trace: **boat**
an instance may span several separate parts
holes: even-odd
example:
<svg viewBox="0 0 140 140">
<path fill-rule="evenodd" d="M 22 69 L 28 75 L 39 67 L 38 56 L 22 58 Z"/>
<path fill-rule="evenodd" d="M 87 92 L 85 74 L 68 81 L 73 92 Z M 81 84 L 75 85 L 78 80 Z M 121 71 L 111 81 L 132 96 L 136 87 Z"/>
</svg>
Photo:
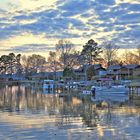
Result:
<svg viewBox="0 0 140 140">
<path fill-rule="evenodd" d="M 128 88 L 126 86 L 122 85 L 114 85 L 110 86 L 109 87 L 107 86 L 92 86 L 95 88 L 96 94 L 97 92 L 102 93 L 110 93 L 114 94 L 112 93 L 117 94 L 124 94 L 128 93 Z"/>
<path fill-rule="evenodd" d="M 83 90 L 82 94 L 85 95 L 91 95 L 91 90 Z"/>
</svg>

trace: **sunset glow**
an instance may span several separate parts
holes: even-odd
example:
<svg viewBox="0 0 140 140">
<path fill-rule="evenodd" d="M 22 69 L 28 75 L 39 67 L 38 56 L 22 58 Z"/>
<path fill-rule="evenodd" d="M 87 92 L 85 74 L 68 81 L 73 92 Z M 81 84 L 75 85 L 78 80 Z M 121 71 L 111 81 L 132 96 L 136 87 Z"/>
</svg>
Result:
<svg viewBox="0 0 140 140">
<path fill-rule="evenodd" d="M 6 54 L 10 52 L 27 54 L 26 53 L 32 54 L 32 50 L 33 51 L 43 55 L 49 51 L 54 49 L 55 44 L 61 39 L 68 39 L 80 49 L 84 45 L 87 40 L 91 38 L 95 40 L 100 44 L 104 41 L 109 40 L 113 41 L 122 48 L 135 48 L 139 41 L 139 33 L 140 24 L 139 22 L 140 18 L 139 13 L 140 15 L 140 0 L 121 0 L 103 1 L 99 0 L 99 1 L 92 0 L 88 1 L 84 0 L 77 1 L 73 0 L 63 0 L 65 1 L 57 0 L 18 0 L 14 0 L 12 1 L 8 0 L 0 1 L 1 8 L 0 11 L 0 54 Z"/>
</svg>

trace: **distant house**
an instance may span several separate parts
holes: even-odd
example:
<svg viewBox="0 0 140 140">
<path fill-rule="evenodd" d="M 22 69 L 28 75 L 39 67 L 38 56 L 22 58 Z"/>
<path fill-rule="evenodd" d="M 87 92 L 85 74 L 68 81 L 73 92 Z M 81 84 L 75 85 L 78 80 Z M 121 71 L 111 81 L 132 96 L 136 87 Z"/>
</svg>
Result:
<svg viewBox="0 0 140 140">
<path fill-rule="evenodd" d="M 133 76 L 137 76 L 140 77 L 140 65 L 137 65 L 134 70 L 133 72 Z"/>
<path fill-rule="evenodd" d="M 8 81 L 9 77 L 9 75 L 5 74 L 0 74 L 0 82 L 3 82 Z"/>
<path fill-rule="evenodd" d="M 105 76 L 106 74 L 106 69 L 101 66 L 103 65 L 99 64 L 95 64 L 93 65 L 84 65 L 78 69 L 75 69 L 74 72 L 75 76 L 77 80 L 86 80 L 87 76 L 86 78 L 87 74 L 88 73 L 86 73 L 89 68 L 91 71 L 91 77 L 92 75 L 97 76 Z"/>
<path fill-rule="evenodd" d="M 121 72 L 120 74 L 121 70 L 121 66 L 119 65 L 112 65 L 107 68 L 107 73 L 108 77 L 109 77 L 115 80 L 119 80 L 121 77 Z"/>
<path fill-rule="evenodd" d="M 56 72 L 47 72 L 33 73 L 32 75 L 28 76 L 28 79 L 33 80 L 38 80 L 51 79 L 56 79 L 54 78 L 59 79 L 61 79 L 62 75 L 63 77 L 63 72 L 62 71 L 58 71 Z"/>
<path fill-rule="evenodd" d="M 107 72 L 108 77 L 115 79 L 113 80 L 118 80 L 130 78 L 130 77 L 133 78 L 137 76 L 140 76 L 140 65 L 133 64 L 129 64 L 127 65 L 112 65 L 108 67 Z"/>
<path fill-rule="evenodd" d="M 74 69 L 75 80 L 85 80 L 86 79 L 86 75 L 84 67 L 80 67 L 79 69 Z"/>
<path fill-rule="evenodd" d="M 95 71 L 95 76 L 105 76 L 107 73 L 105 68 L 103 68 L 101 64 L 97 64 L 93 65 L 93 67 Z"/>
<path fill-rule="evenodd" d="M 127 65 L 123 65 L 121 69 L 121 75 L 123 79 L 127 79 L 126 78 L 134 76 L 134 72 L 138 65 L 134 64 L 129 64 Z"/>
<path fill-rule="evenodd" d="M 25 74 L 19 74 L 21 75 L 17 74 L 12 74 L 11 77 L 11 79 L 15 81 L 17 80 L 21 81 L 19 80 L 25 80 Z"/>
</svg>

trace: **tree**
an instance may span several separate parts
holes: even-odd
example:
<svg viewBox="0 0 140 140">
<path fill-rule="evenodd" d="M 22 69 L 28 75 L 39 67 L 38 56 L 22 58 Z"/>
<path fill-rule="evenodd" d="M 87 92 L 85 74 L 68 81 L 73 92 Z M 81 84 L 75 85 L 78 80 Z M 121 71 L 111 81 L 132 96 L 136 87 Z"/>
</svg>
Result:
<svg viewBox="0 0 140 140">
<path fill-rule="evenodd" d="M 87 70 L 86 72 L 87 76 L 87 80 L 91 80 L 93 77 L 94 75 L 95 77 L 96 72 L 95 74 L 95 70 L 94 66 L 90 66 Z"/>
<path fill-rule="evenodd" d="M 74 46 L 70 41 L 66 40 L 61 40 L 57 43 L 59 44 L 56 44 L 56 51 L 58 52 L 60 65 L 62 70 L 63 70 L 63 75 L 66 76 L 72 77 L 73 73 L 73 69 L 79 65 L 79 58 L 78 60 L 80 53 L 77 51 L 75 51 Z"/>
<path fill-rule="evenodd" d="M 57 57 L 57 53 L 55 52 L 50 51 L 49 54 L 47 61 L 48 66 L 47 64 L 49 71 L 55 72 L 54 73 L 54 79 L 56 79 L 56 73 L 59 69 L 60 71 L 60 62 L 59 62 Z"/>
<path fill-rule="evenodd" d="M 107 67 L 111 65 L 115 62 L 116 62 L 117 55 L 118 49 L 119 51 L 119 46 L 116 45 L 111 42 L 104 42 L 102 46 L 103 46 L 103 57 L 107 66 Z"/>
<path fill-rule="evenodd" d="M 137 58 L 136 52 L 127 50 L 124 50 L 126 51 L 122 54 L 121 58 L 123 59 L 123 63 L 126 64 L 138 64 L 139 59 L 138 61 Z"/>
<path fill-rule="evenodd" d="M 135 52 L 136 56 L 137 64 L 139 64 L 140 66 L 140 45 L 138 45 L 136 49 L 136 54 Z"/>
<path fill-rule="evenodd" d="M 20 54 L 16 55 L 14 53 L 10 53 L 7 55 L 2 55 L 0 58 L 1 67 L 0 70 L 1 68 L 1 73 L 10 73 L 8 74 L 18 73 L 16 72 L 20 69 L 19 68 L 21 69 L 20 58 L 21 55 Z"/>
<path fill-rule="evenodd" d="M 61 63 L 61 68 L 64 70 L 66 68 L 72 67 L 70 65 L 71 54 L 73 54 L 74 50 L 74 46 L 70 41 L 66 40 L 59 40 L 58 44 L 56 44 L 56 51 L 57 51 L 59 55 L 59 59 Z"/>
<path fill-rule="evenodd" d="M 71 69 L 77 68 L 80 64 L 80 52 L 78 51 L 73 51 L 72 53 L 67 55 L 68 63 L 67 62 L 67 67 Z"/>
<path fill-rule="evenodd" d="M 17 74 L 21 74 L 23 71 L 22 72 L 23 69 L 21 63 L 21 54 L 18 54 L 16 57 L 16 72 Z"/>
<path fill-rule="evenodd" d="M 10 72 L 12 74 L 14 71 L 14 66 L 16 65 L 14 65 L 16 61 L 16 55 L 13 53 L 11 53 L 8 55 L 9 59 L 8 60 Z"/>
<path fill-rule="evenodd" d="M 26 74 L 40 72 L 44 71 L 44 67 L 46 63 L 45 57 L 44 57 L 40 55 L 33 54 L 33 55 L 27 57 L 25 56 L 22 57 L 22 63 L 24 67 L 24 72 L 25 70 Z"/>
<path fill-rule="evenodd" d="M 94 62 L 95 64 L 95 60 L 96 62 L 99 56 L 102 51 L 102 49 L 96 45 L 99 45 L 92 39 L 90 39 L 83 47 L 81 54 L 82 55 L 85 62 L 85 63 L 90 65 Z"/>
<path fill-rule="evenodd" d="M 29 65 L 30 65 L 28 61 L 28 57 L 25 55 L 24 54 L 21 58 L 22 62 L 21 61 L 24 71 L 26 74 L 29 73 Z"/>
<path fill-rule="evenodd" d="M 1 73 L 2 73 L 6 74 L 7 72 L 7 70 L 9 66 L 9 56 L 5 55 L 2 55 L 0 59 L 1 61 Z"/>
</svg>

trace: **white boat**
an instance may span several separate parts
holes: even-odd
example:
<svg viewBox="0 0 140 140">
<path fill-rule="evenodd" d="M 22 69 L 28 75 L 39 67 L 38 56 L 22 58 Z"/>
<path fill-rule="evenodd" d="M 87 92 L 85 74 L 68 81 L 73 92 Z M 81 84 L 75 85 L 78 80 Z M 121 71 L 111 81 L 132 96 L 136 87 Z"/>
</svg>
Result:
<svg viewBox="0 0 140 140">
<path fill-rule="evenodd" d="M 91 91 L 89 90 L 83 90 L 82 94 L 85 95 L 91 95 Z"/>
<path fill-rule="evenodd" d="M 93 86 L 95 89 L 96 94 L 97 92 L 106 93 L 111 93 L 114 94 L 112 93 L 117 94 L 115 93 L 123 94 L 128 93 L 128 88 L 127 88 L 123 85 L 116 85 L 108 87 L 106 86 Z"/>
</svg>

